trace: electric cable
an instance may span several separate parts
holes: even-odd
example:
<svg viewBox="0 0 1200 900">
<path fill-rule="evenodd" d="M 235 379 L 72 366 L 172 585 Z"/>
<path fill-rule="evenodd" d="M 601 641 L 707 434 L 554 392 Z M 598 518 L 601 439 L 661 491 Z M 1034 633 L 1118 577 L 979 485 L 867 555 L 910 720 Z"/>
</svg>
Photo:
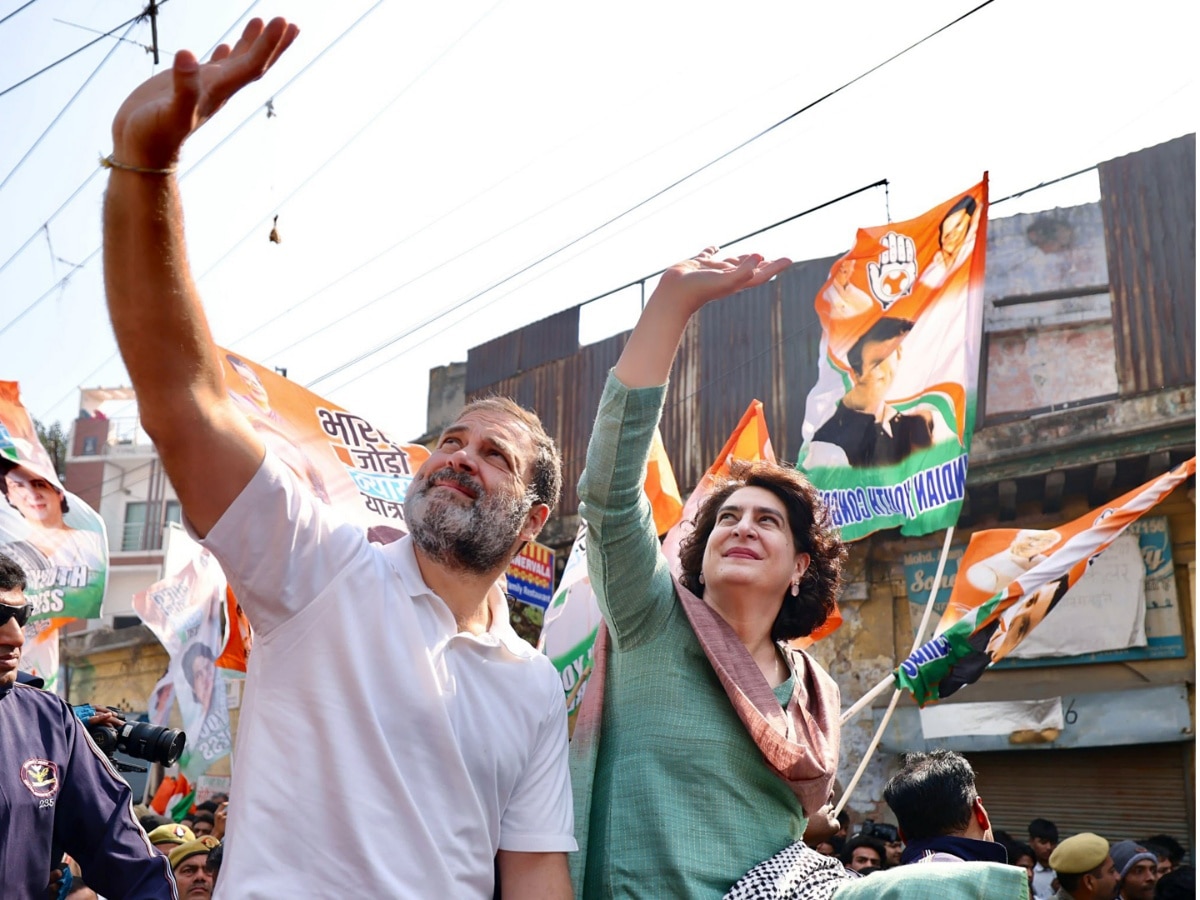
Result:
<svg viewBox="0 0 1200 900">
<path fill-rule="evenodd" d="M 0 98 L 15 90 L 93 46 L 108 37 L 111 37 L 121 28 L 135 24 L 146 15 L 144 11 L 120 24 L 72 52 L 4 89 L 0 91 Z M 170 0 L 163 0 L 159 4 L 160 8 Z"/>
<path fill-rule="evenodd" d="M 2 25 L 10 19 L 30 6 L 34 4 L 38 0 L 28 0 L 26 2 L 2 18 L 0 18 L 0 25 Z"/>
<path fill-rule="evenodd" d="M 385 113 L 402 98 L 453 50 L 501 4 L 504 0 L 497 1 L 489 8 L 428 64 L 346 141 L 302 180 L 291 192 L 275 205 L 275 209 L 280 209 L 355 142 Z M 255 223 L 203 272 L 198 276 L 197 281 L 201 281 L 215 269 L 250 237 L 261 229 L 272 216 L 268 215 Z"/>
<path fill-rule="evenodd" d="M 997 205 L 1008 200 L 1015 199 L 1042 188 L 1053 185 L 1085 173 L 1098 169 L 1098 163 L 1081 169 L 1074 172 L 1041 182 L 1033 186 L 1006 196 L 988 203 L 989 207 Z"/>
<path fill-rule="evenodd" d="M 628 208 L 550 252 L 451 307 L 449 311 L 466 304 L 534 268 L 651 202 L 747 146 L 860 81 L 929 40 L 968 18 L 996 1 L 984 0 L 978 5 L 897 52 L 841 85 L 829 91 L 685 175 L 679 178 Z M 381 344 L 326 373 L 310 383 L 315 384 L 383 350 L 406 335 L 402 335 Z"/>
<path fill-rule="evenodd" d="M 105 56 L 72 96 L 61 109 L 4 178 L 0 182 L 0 192 L 7 185 L 49 133 L 62 118 L 94 78 L 121 46 L 120 42 L 113 45 Z M 128 26 L 122 37 L 123 38 L 129 34 L 137 24 L 136 20 Z"/>
<path fill-rule="evenodd" d="M 92 168 L 90 173 L 56 210 L 48 216 L 46 220 L 32 232 L 30 236 L 0 265 L 0 273 L 7 269 L 38 236 L 45 229 L 54 221 L 87 186 L 98 175 L 103 171 L 100 167 Z M 254 0 L 224 33 L 207 53 L 204 58 L 210 57 L 213 50 L 226 39 L 239 22 L 247 16 L 262 0 Z"/>
<path fill-rule="evenodd" d="M 769 225 L 737 238 L 723 242 L 720 246 L 730 246 L 831 206 L 871 189 L 889 184 L 887 179 L 882 179 L 860 187 Z M 568 308 L 578 308 L 631 287 L 641 284 L 663 273 L 664 268 L 592 297 Z M 407 348 L 382 362 L 340 384 L 335 390 L 339 390 L 399 358 L 413 348 Z M 396 340 L 401 339 L 454 311 L 463 304 L 458 304 L 429 317 L 426 321 L 413 328 Z M 306 383 L 305 387 L 309 388 L 330 375 L 336 373 L 339 369 Z M 508 294 L 494 299 L 482 308 L 502 298 Z M 446 327 L 451 327 L 463 320 L 459 320 Z M 435 336 L 447 329 L 443 329 L 430 337 Z"/>
<path fill-rule="evenodd" d="M 381 6 L 384 0 L 378 1 L 286 82 L 284 86 L 271 96 L 278 96 L 311 68 L 315 63 L 359 25 L 373 12 Z M 258 116 L 258 107 L 198 160 L 179 176 L 180 181 L 192 173 L 252 120 Z M 54 284 L 0 329 L 0 337 L 67 282 L 70 274 Z M 78 266 L 83 267 L 101 253 L 102 245 L 95 248 Z M 101 368 L 117 354 L 115 353 L 101 364 Z"/>
</svg>

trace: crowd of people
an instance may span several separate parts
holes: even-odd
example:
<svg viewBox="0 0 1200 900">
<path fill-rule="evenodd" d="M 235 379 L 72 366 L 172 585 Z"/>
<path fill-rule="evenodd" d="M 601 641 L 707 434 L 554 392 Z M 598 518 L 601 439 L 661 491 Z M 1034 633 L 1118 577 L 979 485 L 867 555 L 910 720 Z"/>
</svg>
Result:
<svg viewBox="0 0 1200 900">
<path fill-rule="evenodd" d="M 498 580 L 520 548 L 540 533 L 561 493 L 559 453 L 535 414 L 501 397 L 472 402 L 445 431 L 409 486 L 403 509 L 410 534 L 388 545 L 371 544 L 276 457 L 233 401 L 188 266 L 175 168 L 184 142 L 236 92 L 265 73 L 297 37 L 298 28 L 280 19 L 250 22 L 236 47 L 220 46 L 203 66 L 187 51 L 130 95 L 116 115 L 104 218 L 105 284 L 112 324 L 150 434 L 194 533 L 220 562 L 257 636 L 242 709 L 231 799 L 198 808 L 180 823 L 136 816 L 127 789 L 62 700 L 16 680 L 29 606 L 21 567 L 0 559 L 0 748 L 21 770 L 0 774 L 4 896 L 41 896 L 44 885 L 83 896 L 85 883 L 108 898 L 379 897 L 516 898 L 625 897 L 831 898 L 1116 898 L 1168 897 L 1192 876 L 1165 840 L 1114 843 L 1089 833 L 1063 839 L 1035 819 L 1028 845 L 998 841 L 966 760 L 952 752 L 911 753 L 884 792 L 897 824 L 866 822 L 853 834 L 831 813 L 839 760 L 841 699 L 834 679 L 792 643 L 819 628 L 833 609 L 847 552 L 812 486 L 792 468 L 767 463 L 739 467 L 702 502 L 680 549 L 681 576 L 675 578 L 659 545 L 641 482 L 675 354 L 690 319 L 705 305 L 769 280 L 791 263 L 750 254 L 721 260 L 713 247 L 666 270 L 605 385 L 579 491 L 588 534 L 589 576 L 604 614 L 591 681 L 569 746 L 561 683 L 551 663 L 513 633 Z M 1173 870 L 1159 878 L 1159 848 Z M 70 859 L 46 877 L 47 860 Z"/>
</svg>

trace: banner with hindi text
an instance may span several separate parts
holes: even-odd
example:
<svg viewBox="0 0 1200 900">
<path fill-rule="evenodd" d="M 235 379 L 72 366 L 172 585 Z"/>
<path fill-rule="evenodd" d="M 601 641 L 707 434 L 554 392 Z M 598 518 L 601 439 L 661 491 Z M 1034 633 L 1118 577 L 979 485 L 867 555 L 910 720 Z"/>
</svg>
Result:
<svg viewBox="0 0 1200 900">
<path fill-rule="evenodd" d="M 300 385 L 233 352 L 219 348 L 228 393 L 272 453 L 289 467 L 302 485 L 318 500 L 336 509 L 340 517 L 359 526 L 373 543 L 388 544 L 407 533 L 402 505 L 414 473 L 429 456 L 427 447 L 397 442 L 367 420 L 329 402 Z M 249 625 L 233 597 L 229 599 L 226 631 L 218 663 L 232 673 L 244 673 L 253 640 Z"/>
</svg>

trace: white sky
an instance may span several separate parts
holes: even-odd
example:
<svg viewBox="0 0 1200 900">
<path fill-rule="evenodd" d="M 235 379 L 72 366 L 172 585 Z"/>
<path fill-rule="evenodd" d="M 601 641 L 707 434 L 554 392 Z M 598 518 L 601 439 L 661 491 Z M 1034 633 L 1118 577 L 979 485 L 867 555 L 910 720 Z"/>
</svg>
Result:
<svg viewBox="0 0 1200 900">
<path fill-rule="evenodd" d="M 1197 110 L 1193 38 L 1172 1 L 1148 0 L 1134 4 L 997 0 L 973 16 L 614 224 L 463 306 L 464 301 L 620 213 L 975 6 L 971 0 L 838 3 L 613 0 L 589 5 L 540 0 L 459 0 L 453 3 L 278 0 L 253 6 L 253 15 L 286 14 L 303 28 L 297 43 L 266 77 L 233 100 L 184 150 L 184 171 L 213 151 L 183 182 L 192 264 L 217 340 L 305 384 L 395 337 L 397 343 L 312 387 L 406 439 L 424 431 L 429 368 L 465 359 L 469 348 L 693 254 L 881 178 L 889 178 L 892 218 L 913 216 L 990 173 L 993 199 L 1194 130 Z M 152 59 L 138 46 L 106 40 L 0 99 L 0 180 L 4 179 L 110 51 L 112 55 L 0 192 L 0 265 L 0 330 L 88 256 L 90 261 L 0 336 L 0 378 L 19 381 L 28 410 L 45 421 L 74 418 L 79 388 L 127 384 L 106 319 L 97 250 L 104 175 L 97 173 L 42 233 L 37 230 L 96 169 L 97 154 L 110 151 L 110 119 L 126 94 L 153 71 Z M 138 13 L 140 0 L 41 0 L 0 26 L 0 91 L 96 36 L 55 19 L 103 31 Z M 857 228 L 887 220 L 879 188 L 733 248 L 800 260 L 842 252 Z M 251 0 L 168 0 L 158 19 L 163 66 L 180 46 L 204 53 L 239 20 Z M 1095 173 L 996 206 L 993 217 L 1096 200 Z M 585 308 L 584 343 L 632 326 L 639 297 L 633 290 Z M 288 82 L 361 16 L 363 21 L 292 83 Z M 149 43 L 147 23 L 135 26 L 128 39 Z M 276 213 L 282 245 L 266 239 Z M 0 19 L 25 1 L 2 0 Z M 272 96 L 277 117 L 267 118 L 262 105 Z"/>
</svg>

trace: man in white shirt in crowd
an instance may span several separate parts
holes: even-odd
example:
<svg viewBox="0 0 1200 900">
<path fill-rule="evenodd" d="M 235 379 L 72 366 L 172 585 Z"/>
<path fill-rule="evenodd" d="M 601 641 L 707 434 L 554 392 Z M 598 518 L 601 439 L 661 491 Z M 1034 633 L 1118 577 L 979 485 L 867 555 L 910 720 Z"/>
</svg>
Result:
<svg viewBox="0 0 1200 900">
<path fill-rule="evenodd" d="M 230 399 L 211 334 L 188 267 L 175 168 L 183 142 L 241 88 L 265 73 L 299 33 L 294 24 L 253 20 L 234 49 L 223 46 L 203 66 L 187 51 L 130 95 L 116 115 L 104 220 L 105 280 L 112 325 L 137 394 L 143 427 L 153 438 L 193 531 L 218 558 L 257 634 L 239 728 L 225 857 L 217 897 L 346 896 L 491 898 L 496 868 L 506 897 L 565 898 L 571 895 L 565 852 L 575 849 L 566 754 L 566 706 L 553 665 L 514 635 L 496 581 L 523 544 L 540 533 L 562 484 L 558 453 L 535 416 L 502 399 L 471 404 L 449 428 L 410 486 L 405 509 L 412 536 L 384 547 L 368 543 L 360 528 L 342 522 L 273 455 Z"/>
</svg>

